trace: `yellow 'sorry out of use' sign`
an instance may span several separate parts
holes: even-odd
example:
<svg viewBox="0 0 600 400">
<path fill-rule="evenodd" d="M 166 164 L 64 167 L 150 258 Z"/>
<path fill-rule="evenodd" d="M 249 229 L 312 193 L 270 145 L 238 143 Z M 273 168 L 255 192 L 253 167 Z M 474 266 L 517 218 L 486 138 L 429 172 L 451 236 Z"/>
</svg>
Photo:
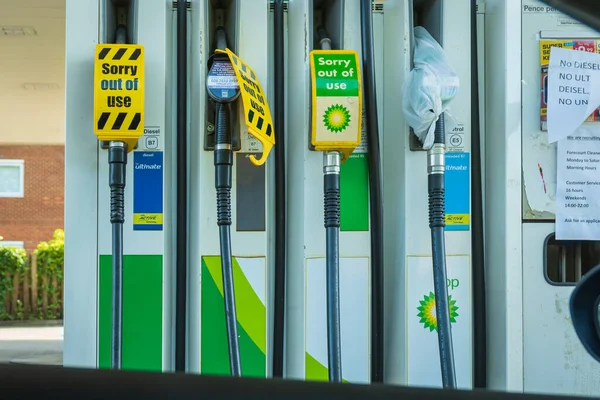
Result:
<svg viewBox="0 0 600 400">
<path fill-rule="evenodd" d="M 133 149 L 138 139 L 144 132 L 144 86 L 145 82 L 144 65 L 144 49 L 142 45 L 124 44 L 97 44 L 96 49 L 94 72 L 94 132 L 101 141 L 122 141 L 127 143 L 129 152 Z"/>
<path fill-rule="evenodd" d="M 266 96 L 254 71 L 230 50 L 216 50 L 217 52 L 227 54 L 233 66 L 237 78 L 240 84 L 240 92 L 242 99 L 246 123 L 249 132 L 261 142 L 263 150 L 262 156 L 258 160 L 254 155 L 250 155 L 250 159 L 253 164 L 259 166 L 265 163 L 271 150 L 275 143 L 275 135 L 273 123 L 269 107 Z"/>
</svg>

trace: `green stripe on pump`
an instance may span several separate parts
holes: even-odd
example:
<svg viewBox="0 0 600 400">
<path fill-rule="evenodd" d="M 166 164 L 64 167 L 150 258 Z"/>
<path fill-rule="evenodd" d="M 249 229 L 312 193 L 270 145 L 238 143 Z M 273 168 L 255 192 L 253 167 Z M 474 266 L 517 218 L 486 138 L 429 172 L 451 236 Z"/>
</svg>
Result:
<svg viewBox="0 0 600 400">
<path fill-rule="evenodd" d="M 125 255 L 123 261 L 123 287 L 122 368 L 128 370 L 162 371 L 162 363 L 163 267 L 163 255 Z M 99 367 L 109 369 L 110 365 L 110 348 L 112 321 L 112 255 L 100 255 L 99 261 Z"/>
<path fill-rule="evenodd" d="M 202 258 L 201 303 L 201 374 L 229 375 L 230 371 L 224 305 L 220 256 L 207 256 Z M 234 279 L 242 376 L 247 377 L 266 377 L 266 309 L 243 272 L 237 260 L 233 257 Z"/>
<path fill-rule="evenodd" d="M 329 375 L 328 369 L 307 352 L 305 354 L 305 376 L 307 381 L 329 381 Z M 342 379 L 342 383 L 348 383 L 348 380 Z"/>
<path fill-rule="evenodd" d="M 340 179 L 340 231 L 369 231 L 369 224 L 368 163 L 368 154 L 352 154 L 348 160 L 341 164 Z"/>
</svg>

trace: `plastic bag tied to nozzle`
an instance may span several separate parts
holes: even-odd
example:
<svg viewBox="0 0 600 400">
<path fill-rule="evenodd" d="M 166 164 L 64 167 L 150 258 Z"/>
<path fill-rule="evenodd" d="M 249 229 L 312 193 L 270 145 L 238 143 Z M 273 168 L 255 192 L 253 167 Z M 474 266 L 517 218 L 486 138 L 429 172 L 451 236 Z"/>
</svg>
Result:
<svg viewBox="0 0 600 400">
<path fill-rule="evenodd" d="M 454 124 L 451 116 L 447 111 L 459 88 L 459 80 L 455 72 L 450 66 L 444 51 L 434 38 L 422 27 L 414 27 L 414 34 L 415 47 L 413 62 L 414 66 L 403 87 L 403 112 L 408 124 L 413 128 L 414 132 L 421 142 L 425 150 L 429 150 L 433 146 L 435 125 L 440 115 L 445 112 L 445 123 L 451 130 Z"/>
</svg>

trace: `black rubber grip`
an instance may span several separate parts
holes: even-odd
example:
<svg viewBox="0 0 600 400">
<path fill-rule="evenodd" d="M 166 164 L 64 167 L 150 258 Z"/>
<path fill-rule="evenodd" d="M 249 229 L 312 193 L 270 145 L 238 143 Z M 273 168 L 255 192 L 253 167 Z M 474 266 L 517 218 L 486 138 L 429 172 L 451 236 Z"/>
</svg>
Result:
<svg viewBox="0 0 600 400">
<path fill-rule="evenodd" d="M 434 134 L 434 143 L 443 144 L 445 144 L 445 128 L 444 113 L 441 113 L 435 127 Z"/>
<path fill-rule="evenodd" d="M 231 225 L 231 196 L 233 155 L 231 149 L 217 149 L 214 153 L 215 177 L 215 185 L 217 193 L 217 224 L 220 226 L 227 225 Z M 217 102 L 217 116 L 215 144 L 230 144 L 228 132 L 228 114 L 227 106 Z"/>
<path fill-rule="evenodd" d="M 325 228 L 333 227 L 340 228 L 340 179 L 339 174 L 328 174 L 324 176 L 324 216 Z"/>
<path fill-rule="evenodd" d="M 231 195 L 230 188 L 217 188 L 217 225 L 221 226 L 224 225 L 231 225 Z"/>
<path fill-rule="evenodd" d="M 445 227 L 445 199 L 444 176 L 443 174 L 433 174 L 428 176 L 429 191 L 429 224 L 430 228 L 439 227 Z"/>
<path fill-rule="evenodd" d="M 117 146 L 109 148 L 108 154 L 109 168 L 110 205 L 110 217 L 111 223 L 124 223 L 125 216 L 124 213 L 124 204 L 126 177 L 127 152 L 125 147 Z"/>
<path fill-rule="evenodd" d="M 111 223 L 124 223 L 124 188 L 120 187 L 110 187 L 110 219 Z"/>
<path fill-rule="evenodd" d="M 216 122 L 215 126 L 217 127 L 215 141 L 216 144 L 225 144 L 230 143 L 229 139 L 228 130 L 228 114 L 227 105 L 221 103 L 217 103 L 216 108 Z"/>
</svg>

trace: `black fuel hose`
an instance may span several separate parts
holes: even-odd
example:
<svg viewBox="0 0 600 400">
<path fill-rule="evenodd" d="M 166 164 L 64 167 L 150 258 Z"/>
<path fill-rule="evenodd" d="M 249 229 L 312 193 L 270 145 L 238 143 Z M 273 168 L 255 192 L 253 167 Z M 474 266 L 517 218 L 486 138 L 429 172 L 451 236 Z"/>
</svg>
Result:
<svg viewBox="0 0 600 400">
<path fill-rule="evenodd" d="M 372 0 L 361 0 L 361 25 L 364 98 L 366 109 L 366 122 L 368 135 L 369 185 L 370 194 L 371 244 L 371 370 L 371 383 L 382 383 L 384 375 L 383 344 L 383 300 L 383 240 L 381 163 L 376 90 L 374 45 L 372 21 Z"/>
<path fill-rule="evenodd" d="M 123 256 L 124 252 L 123 233 L 123 226 L 125 218 L 124 208 L 126 179 L 127 145 L 120 141 L 114 141 L 109 143 L 108 157 L 109 167 L 110 211 L 110 219 L 112 227 L 112 315 L 111 338 L 111 369 L 121 370 L 122 366 L 122 320 L 123 310 Z M 119 24 L 115 31 L 115 44 L 125 44 L 127 40 L 127 30 L 125 25 Z"/>
<path fill-rule="evenodd" d="M 187 252 L 187 224 L 188 220 L 187 205 L 187 50 L 187 1 L 177 1 L 177 110 L 176 114 L 177 122 L 177 133 L 176 204 L 176 298 L 175 321 L 175 371 L 184 373 L 186 369 L 187 337 L 186 332 L 187 310 L 187 265 L 188 261 Z"/>
<path fill-rule="evenodd" d="M 340 177 L 341 153 L 337 151 L 325 151 L 323 155 L 324 164 L 323 168 L 324 178 L 324 224 L 326 231 L 326 292 L 327 328 L 328 375 L 331 382 L 342 382 L 341 324 L 340 309 L 339 249 L 340 216 L 341 212 L 340 197 Z M 324 26 L 317 26 L 317 33 L 322 50 L 332 50 L 331 40 Z"/>
<path fill-rule="evenodd" d="M 214 163 L 215 167 L 215 186 L 217 194 L 217 224 L 219 228 L 224 304 L 227 333 L 231 376 L 241 376 L 241 367 L 237 326 L 237 318 L 234 286 L 230 228 L 232 223 L 231 214 L 231 198 L 233 155 L 231 147 L 231 139 L 228 126 L 229 119 L 228 104 L 216 103 L 216 111 Z"/>
<path fill-rule="evenodd" d="M 287 250 L 286 212 L 286 166 L 285 157 L 286 153 L 285 142 L 285 107 L 284 30 L 284 7 L 283 0 L 275 0 L 274 9 L 274 97 L 275 106 L 274 126 L 277 137 L 277 142 L 275 146 L 275 254 L 274 277 L 274 313 L 272 358 L 273 370 L 273 377 L 283 378 L 284 354 L 285 313 Z"/>
<path fill-rule="evenodd" d="M 342 382 L 341 324 L 340 309 L 339 249 L 340 213 L 340 153 L 336 151 L 324 153 L 324 225 L 326 229 L 326 260 L 327 316 L 328 370 L 330 382 Z"/>
<path fill-rule="evenodd" d="M 473 264 L 472 269 L 473 291 L 473 332 L 474 336 L 473 363 L 474 388 L 487 388 L 487 339 L 486 306 L 485 256 L 484 239 L 482 175 L 480 113 L 479 102 L 478 45 L 477 22 L 477 0 L 471 0 L 471 127 L 472 134 L 471 143 L 472 160 L 471 189 L 472 219 L 471 236 Z"/>
<path fill-rule="evenodd" d="M 429 220 L 431 236 L 434 286 L 436 313 L 442 381 L 444 388 L 456 388 L 456 379 L 451 328 L 448 299 L 446 263 L 445 244 L 445 183 L 444 179 L 445 161 L 445 133 L 444 114 L 442 113 L 436 123 L 434 145 L 427 153 L 428 163 Z"/>
<path fill-rule="evenodd" d="M 124 208 L 126 179 L 127 147 L 124 142 L 116 141 L 110 143 L 108 154 L 109 170 L 110 204 L 110 219 L 112 226 L 112 319 L 111 342 L 111 369 L 121 370 L 122 366 L 122 323 L 123 301 L 123 226 L 125 217 Z"/>
</svg>

